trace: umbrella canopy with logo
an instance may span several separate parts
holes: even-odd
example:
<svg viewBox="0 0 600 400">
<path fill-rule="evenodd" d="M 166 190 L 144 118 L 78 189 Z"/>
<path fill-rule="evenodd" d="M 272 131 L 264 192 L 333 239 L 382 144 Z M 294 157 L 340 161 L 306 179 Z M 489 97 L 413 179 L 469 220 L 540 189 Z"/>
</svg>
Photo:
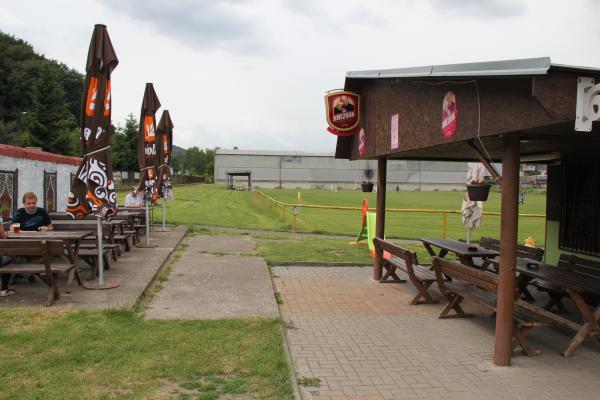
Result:
<svg viewBox="0 0 600 400">
<path fill-rule="evenodd" d="M 156 185 L 159 141 L 157 137 L 155 113 L 161 106 L 160 102 L 156 94 L 152 83 L 146 83 L 141 110 L 139 135 L 138 138 L 138 163 L 140 170 L 140 182 L 138 186 L 138 190 L 145 189 L 145 199 L 153 203 L 157 200 L 157 190 Z"/>
<path fill-rule="evenodd" d="M 461 213 L 462 211 L 462 220 L 463 224 L 467 230 L 467 242 L 469 242 L 471 230 L 477 228 L 481 225 L 483 217 L 483 201 L 472 201 L 466 193 L 462 202 Z M 480 163 L 468 163 L 467 179 L 467 183 L 480 182 L 484 182 L 484 166 Z"/>
<path fill-rule="evenodd" d="M 172 200 L 173 198 L 171 177 L 170 176 L 170 167 L 172 147 L 172 137 L 174 125 L 173 124 L 168 110 L 164 110 L 161 116 L 158 126 L 159 144 L 159 164 L 157 188 L 159 196 L 164 199 Z"/>
<path fill-rule="evenodd" d="M 89 214 L 94 214 L 102 218 L 109 216 L 115 212 L 116 206 L 116 194 L 114 190 L 110 144 L 111 109 L 111 74 L 117 65 L 118 60 L 110 39 L 105 25 L 95 25 L 87 57 L 85 83 L 83 88 L 81 122 L 81 137 L 84 153 L 82 162 L 73 180 L 68 200 L 67 211 L 73 218 L 81 218 Z"/>
</svg>

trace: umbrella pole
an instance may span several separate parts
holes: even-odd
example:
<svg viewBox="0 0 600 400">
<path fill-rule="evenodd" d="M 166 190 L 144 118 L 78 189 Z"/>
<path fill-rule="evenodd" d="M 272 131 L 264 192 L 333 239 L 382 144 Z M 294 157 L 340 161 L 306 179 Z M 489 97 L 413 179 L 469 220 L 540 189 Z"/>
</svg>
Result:
<svg viewBox="0 0 600 400">
<path fill-rule="evenodd" d="M 97 218 L 97 240 L 98 256 L 97 260 L 98 264 L 98 285 L 104 285 L 104 270 L 103 247 L 103 240 L 102 225 L 101 218 Z"/>
<path fill-rule="evenodd" d="M 149 210 L 148 201 L 146 201 L 145 214 L 146 230 L 145 228 L 146 238 L 146 247 L 149 247 L 150 245 L 150 241 L 149 222 Z"/>
<path fill-rule="evenodd" d="M 470 242 L 470 235 L 471 229 L 467 229 L 467 237 L 466 241 L 468 245 Z"/>
<path fill-rule="evenodd" d="M 145 244 L 137 243 L 139 244 L 135 247 L 144 248 L 150 248 L 159 246 L 157 245 L 151 245 L 150 242 L 150 217 L 149 204 L 149 200 L 147 200 L 145 206 L 145 229 L 146 235 L 145 233 L 146 239 Z"/>
<path fill-rule="evenodd" d="M 102 218 L 98 217 L 97 220 L 97 244 L 98 254 L 97 258 L 98 272 L 98 278 L 97 282 L 87 282 L 82 285 L 84 288 L 94 290 L 100 290 L 116 288 L 121 284 L 113 282 L 105 282 L 104 277 L 104 260 L 103 241 L 102 222 Z"/>
<path fill-rule="evenodd" d="M 167 199 L 163 198 L 162 206 L 163 210 L 162 215 L 162 227 L 163 231 L 165 231 L 165 227 L 166 211 L 166 200 Z"/>
</svg>

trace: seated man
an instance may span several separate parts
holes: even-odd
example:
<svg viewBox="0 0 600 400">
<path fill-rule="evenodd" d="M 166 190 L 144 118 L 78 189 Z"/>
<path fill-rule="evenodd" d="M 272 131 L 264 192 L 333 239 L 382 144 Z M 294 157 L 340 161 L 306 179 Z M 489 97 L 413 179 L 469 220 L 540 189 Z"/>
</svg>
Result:
<svg viewBox="0 0 600 400">
<path fill-rule="evenodd" d="M 20 224 L 20 229 L 24 231 L 39 231 L 44 232 L 53 229 L 50 217 L 46 210 L 43 208 L 37 207 L 37 196 L 32 192 L 26 192 L 23 197 L 23 203 L 24 207 L 19 209 L 15 213 L 10 229 L 12 231 L 14 230 L 13 226 L 16 222 Z"/>
<path fill-rule="evenodd" d="M 143 193 L 137 190 L 136 186 L 132 186 L 130 194 L 129 192 L 125 198 L 124 205 L 126 207 L 136 208 L 140 208 L 143 207 Z"/>
<path fill-rule="evenodd" d="M 12 274 L 2 274 L 2 279 L 0 291 L 0 297 L 4 297 L 9 296 L 15 294 L 15 290 L 9 287 L 9 282 Z M 12 260 L 11 257 L 5 256 L 0 256 L 0 268 L 5 265 L 9 264 Z M 5 231 L 2 223 L 0 223 L 0 239 L 9 239 Z"/>
</svg>

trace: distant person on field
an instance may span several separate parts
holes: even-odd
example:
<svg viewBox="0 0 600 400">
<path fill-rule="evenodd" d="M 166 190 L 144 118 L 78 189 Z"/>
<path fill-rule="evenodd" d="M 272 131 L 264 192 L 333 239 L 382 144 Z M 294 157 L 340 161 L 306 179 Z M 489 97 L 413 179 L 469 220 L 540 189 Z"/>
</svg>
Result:
<svg viewBox="0 0 600 400">
<path fill-rule="evenodd" d="M 521 191 L 519 194 L 519 201 L 520 205 L 524 205 L 524 201 L 525 193 Z"/>
<path fill-rule="evenodd" d="M 134 186 L 133 186 L 130 191 L 125 198 L 124 205 L 126 207 L 136 208 L 140 208 L 143 207 L 143 193 L 137 190 L 138 189 Z"/>
<path fill-rule="evenodd" d="M 10 229 L 12 231 L 14 230 L 13 225 L 19 222 L 21 231 L 36 231 L 45 232 L 53 229 L 50 217 L 47 211 L 43 208 L 37 206 L 37 197 L 35 193 L 31 192 L 28 192 L 23 195 L 23 203 L 24 207 L 19 209 L 15 213 Z"/>
</svg>

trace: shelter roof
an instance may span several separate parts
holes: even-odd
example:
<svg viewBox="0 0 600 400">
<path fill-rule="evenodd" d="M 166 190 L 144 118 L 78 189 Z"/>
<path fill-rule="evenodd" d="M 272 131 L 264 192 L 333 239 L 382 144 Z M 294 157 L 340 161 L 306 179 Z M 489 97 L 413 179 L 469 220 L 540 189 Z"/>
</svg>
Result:
<svg viewBox="0 0 600 400">
<path fill-rule="evenodd" d="M 600 69 L 585 67 L 565 65 L 552 63 L 550 57 L 541 57 L 539 58 L 534 58 L 465 63 L 403 68 L 359 71 L 350 71 L 346 73 L 346 77 L 355 79 L 394 78 L 402 78 L 419 77 L 423 78 L 432 77 L 489 77 L 523 75 L 544 75 L 550 72 L 570 72 L 581 73 L 588 72 L 600 73 Z"/>
<path fill-rule="evenodd" d="M 579 78 L 588 77 L 600 83 L 600 69 L 557 64 L 552 63 L 549 57 L 366 71 L 351 71 L 346 74 L 345 89 L 358 93 L 361 97 L 361 125 L 364 145 L 359 149 L 359 134 L 337 138 L 336 157 L 354 160 L 375 158 L 463 161 L 474 160 L 477 153 L 476 148 L 489 159 L 500 161 L 502 153 L 502 136 L 517 135 L 521 140 L 520 153 L 523 161 L 531 162 L 555 160 L 566 154 L 577 155 L 597 149 L 600 144 L 600 123 L 594 123 L 591 132 L 576 132 L 575 127 L 577 95 Z M 448 121 L 453 121 L 453 130 L 447 130 Z M 452 117 L 445 107 L 452 104 Z"/>
<path fill-rule="evenodd" d="M 11 146 L 3 144 L 0 144 L 0 156 L 4 156 L 14 158 L 21 158 L 60 164 L 65 164 L 77 166 L 81 163 L 81 158 L 57 154 L 45 151 L 35 148 L 26 148 Z"/>
<path fill-rule="evenodd" d="M 217 149 L 216 152 L 217 155 L 242 155 L 265 156 L 301 156 L 308 157 L 306 156 L 315 157 L 334 157 L 334 153 L 330 152 L 314 152 L 292 151 L 259 150 L 225 149 Z"/>
</svg>

